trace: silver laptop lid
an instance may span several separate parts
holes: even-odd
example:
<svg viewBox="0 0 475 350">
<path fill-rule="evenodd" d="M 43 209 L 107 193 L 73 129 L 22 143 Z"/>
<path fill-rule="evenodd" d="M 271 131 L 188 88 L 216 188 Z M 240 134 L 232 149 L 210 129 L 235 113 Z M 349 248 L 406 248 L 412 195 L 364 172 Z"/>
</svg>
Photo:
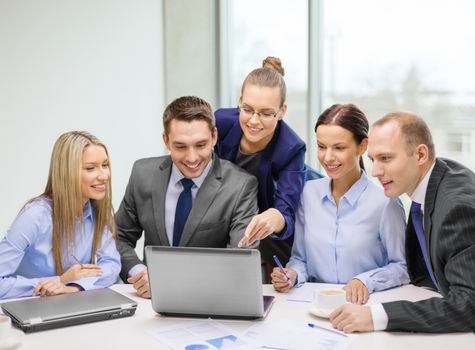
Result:
<svg viewBox="0 0 475 350">
<path fill-rule="evenodd" d="M 243 318 L 256 318 L 264 316 L 264 308 L 261 278 L 261 263 L 259 251 L 254 249 L 206 248 L 171 247 L 146 246 L 145 252 L 148 270 L 152 301 L 152 305 L 155 311 L 162 314 L 192 316 L 230 317 Z"/>
<path fill-rule="evenodd" d="M 3 303 L 1 308 L 20 324 L 32 324 L 70 318 L 85 315 L 95 314 L 103 312 L 106 313 L 112 311 L 138 307 L 136 302 L 108 288 L 105 288 L 55 296 L 26 299 Z"/>
</svg>

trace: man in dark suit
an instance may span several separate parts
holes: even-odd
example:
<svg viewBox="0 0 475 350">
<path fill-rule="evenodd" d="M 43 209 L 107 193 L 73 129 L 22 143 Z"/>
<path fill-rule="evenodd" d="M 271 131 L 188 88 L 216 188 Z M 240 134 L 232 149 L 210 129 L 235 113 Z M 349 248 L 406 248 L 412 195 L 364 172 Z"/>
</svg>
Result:
<svg viewBox="0 0 475 350">
<path fill-rule="evenodd" d="M 433 333 L 446 332 L 469 332 L 475 329 L 475 173 L 457 162 L 441 158 L 436 158 L 431 133 L 423 120 L 413 114 L 398 112 L 388 114 L 374 124 L 369 137 L 368 154 L 373 162 L 372 175 L 379 179 L 387 196 L 394 197 L 406 193 L 412 200 L 411 211 L 406 232 L 406 255 L 408 271 L 413 284 L 430 288 L 439 292 L 443 296 L 415 302 L 397 301 L 368 306 L 344 305 L 333 312 L 330 317 L 333 326 L 346 332 L 379 330 L 429 332 Z"/>
<path fill-rule="evenodd" d="M 116 216 L 122 267 L 121 277 L 134 285 L 139 295 L 150 298 L 148 278 L 145 264 L 138 257 L 135 250 L 137 240 L 145 233 L 145 245 L 208 247 L 237 247 L 252 217 L 257 214 L 257 179 L 226 160 L 220 159 L 212 152 L 217 140 L 217 133 L 214 116 L 210 106 L 206 101 L 196 97 L 181 97 L 170 103 L 164 111 L 163 122 L 164 127 L 163 140 L 171 155 L 138 160 L 134 165 L 124 197 Z"/>
</svg>

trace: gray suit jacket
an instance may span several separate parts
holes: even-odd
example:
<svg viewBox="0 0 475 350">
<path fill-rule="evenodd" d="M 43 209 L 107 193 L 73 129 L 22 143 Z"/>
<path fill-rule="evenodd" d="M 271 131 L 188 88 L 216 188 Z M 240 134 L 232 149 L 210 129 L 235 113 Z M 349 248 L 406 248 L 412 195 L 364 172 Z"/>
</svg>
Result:
<svg viewBox="0 0 475 350">
<path fill-rule="evenodd" d="M 448 159 L 437 159 L 429 181 L 425 198 L 424 221 L 425 236 L 432 267 L 443 298 L 433 298 L 417 302 L 399 301 L 382 304 L 389 318 L 387 330 L 397 330 L 427 332 L 462 332 L 475 331 L 475 174 L 464 166 Z M 412 282 L 417 285 L 435 288 L 427 271 L 411 219 L 409 218 L 406 233 L 406 255 L 408 271 Z"/>
<path fill-rule="evenodd" d="M 257 179 L 230 162 L 214 156 L 212 167 L 201 186 L 195 198 L 180 241 L 180 246 L 203 247 L 237 247 L 238 243 L 243 236 L 246 228 L 253 216 L 258 213 L 257 200 L 258 186 Z M 137 256 L 135 250 L 137 240 L 141 237 L 143 231 L 145 235 L 145 246 L 152 245 L 169 246 L 165 225 L 165 198 L 172 167 L 172 162 L 169 156 L 142 159 L 135 162 L 124 197 L 116 216 L 119 241 L 118 245 L 122 263 L 121 278 L 126 280 L 128 271 L 134 266 L 143 262 Z"/>
</svg>

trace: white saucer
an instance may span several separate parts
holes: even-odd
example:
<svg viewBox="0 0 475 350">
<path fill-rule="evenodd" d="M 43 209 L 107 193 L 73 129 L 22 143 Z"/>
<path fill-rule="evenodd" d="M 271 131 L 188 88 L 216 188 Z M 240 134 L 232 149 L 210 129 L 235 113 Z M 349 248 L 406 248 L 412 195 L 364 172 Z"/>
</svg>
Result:
<svg viewBox="0 0 475 350">
<path fill-rule="evenodd" d="M 6 338 L 4 338 L 0 339 L 0 350 L 3 350 L 12 349 L 17 346 L 21 343 L 24 336 L 24 334 L 22 331 L 15 329 L 11 329 L 9 334 L 8 334 Z"/>
<path fill-rule="evenodd" d="M 309 312 L 318 317 L 325 318 L 329 318 L 329 316 L 331 313 L 331 311 L 327 310 L 321 309 L 314 305 L 312 305 Z"/>
</svg>

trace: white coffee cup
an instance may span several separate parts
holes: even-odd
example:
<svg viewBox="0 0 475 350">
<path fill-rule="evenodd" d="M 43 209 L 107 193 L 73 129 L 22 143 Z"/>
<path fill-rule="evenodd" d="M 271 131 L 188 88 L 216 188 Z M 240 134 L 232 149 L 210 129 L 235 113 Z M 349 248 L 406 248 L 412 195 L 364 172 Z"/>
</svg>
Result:
<svg viewBox="0 0 475 350">
<path fill-rule="evenodd" d="M 342 305 L 346 302 L 346 292 L 341 289 L 319 289 L 314 292 L 314 298 L 313 302 L 315 307 L 325 312 L 330 313 L 337 308 Z"/>
<path fill-rule="evenodd" d="M 10 333 L 11 329 L 11 321 L 10 317 L 4 315 L 0 315 L 0 339 L 2 339 L 8 335 Z"/>
</svg>

